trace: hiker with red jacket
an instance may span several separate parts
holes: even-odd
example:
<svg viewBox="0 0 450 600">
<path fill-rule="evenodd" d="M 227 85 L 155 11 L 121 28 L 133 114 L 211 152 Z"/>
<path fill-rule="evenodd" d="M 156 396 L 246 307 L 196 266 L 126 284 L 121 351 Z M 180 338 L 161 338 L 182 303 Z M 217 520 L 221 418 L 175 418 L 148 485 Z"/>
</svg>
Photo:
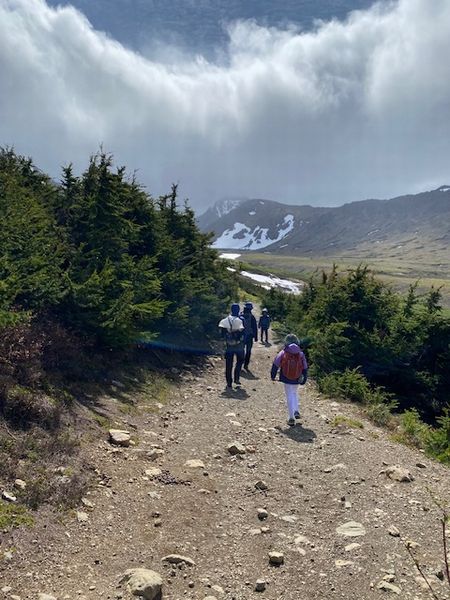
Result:
<svg viewBox="0 0 450 600">
<path fill-rule="evenodd" d="M 295 426 L 296 420 L 300 420 L 298 390 L 298 385 L 305 385 L 307 378 L 308 365 L 304 354 L 299 347 L 299 339 L 293 334 L 286 335 L 284 349 L 279 352 L 275 358 L 271 370 L 271 378 L 274 382 L 279 369 L 280 371 L 279 380 L 284 383 L 284 387 L 289 415 L 288 426 Z"/>
</svg>

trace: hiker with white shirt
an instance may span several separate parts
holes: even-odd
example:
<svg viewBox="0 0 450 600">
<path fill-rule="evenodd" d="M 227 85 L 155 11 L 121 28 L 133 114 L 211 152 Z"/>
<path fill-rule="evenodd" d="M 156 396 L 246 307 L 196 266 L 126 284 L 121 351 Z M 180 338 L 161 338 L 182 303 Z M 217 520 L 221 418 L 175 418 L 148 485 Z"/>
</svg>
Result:
<svg viewBox="0 0 450 600">
<path fill-rule="evenodd" d="M 236 385 L 240 385 L 240 375 L 244 359 L 244 326 L 243 321 L 240 316 L 240 308 L 239 304 L 235 303 L 231 305 L 231 311 L 229 315 L 220 321 L 218 326 L 225 341 L 225 355 L 226 367 L 225 372 L 227 389 L 231 390 L 233 381 Z M 233 364 L 236 357 L 236 362 L 233 374 Z"/>
</svg>

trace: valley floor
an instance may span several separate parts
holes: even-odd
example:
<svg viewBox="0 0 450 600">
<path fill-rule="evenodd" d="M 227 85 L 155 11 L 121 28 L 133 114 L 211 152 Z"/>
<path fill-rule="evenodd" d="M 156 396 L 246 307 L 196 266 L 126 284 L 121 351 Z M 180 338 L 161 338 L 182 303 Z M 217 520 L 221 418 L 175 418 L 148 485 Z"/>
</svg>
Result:
<svg viewBox="0 0 450 600">
<path fill-rule="evenodd" d="M 269 368 L 276 349 L 256 343 L 250 376 L 243 378 L 242 390 L 224 394 L 224 362 L 214 357 L 204 370 L 183 375 L 166 406 L 156 414 L 128 415 L 117 425 L 131 432 L 137 443 L 130 448 L 114 448 L 105 438 L 87 442 L 83 451 L 95 470 L 96 485 L 86 497 L 91 505 L 70 513 L 55 515 L 40 509 L 34 528 L 2 533 L 0 553 L 7 553 L 0 563 L 0 580 L 4 598 L 37 599 L 39 593 L 51 594 L 59 600 L 128 598 L 127 591 L 118 584 L 121 574 L 129 568 L 146 567 L 162 574 L 164 600 L 214 598 L 228 600 L 248 600 L 259 597 L 272 600 L 375 599 L 387 596 L 424 600 L 430 596 L 404 544 L 408 539 L 420 545 L 412 550 L 427 573 L 439 598 L 449 598 L 449 590 L 441 580 L 443 564 L 440 511 L 434 504 L 429 491 L 442 500 L 450 497 L 449 469 L 431 461 L 418 452 L 392 442 L 387 434 L 364 420 L 355 406 L 322 399 L 311 382 L 301 389 L 302 426 L 287 427 L 282 384 L 270 382 Z M 389 465 L 403 466 L 415 477 L 410 483 L 388 479 L 386 470 Z M 161 559 L 172 552 L 190 557 L 196 565 L 179 568 L 165 564 Z M 336 530 L 350 520 L 361 524 L 358 537 L 346 537 Z M 247 448 L 243 456 L 231 456 L 227 447 L 236 440 Z M 271 550 L 284 554 L 284 565 L 277 567 L 268 565 Z M 346 427 L 341 415 L 360 421 L 363 428 Z M 258 578 L 267 582 L 265 592 L 254 591 Z M 193 469 L 185 463 L 195 458 L 205 465 Z M 154 479 L 145 471 L 157 467 L 162 473 Z M 268 511 L 267 520 L 258 520 L 259 507 Z M 267 483 L 267 491 L 254 487 L 260 479 Z"/>
</svg>

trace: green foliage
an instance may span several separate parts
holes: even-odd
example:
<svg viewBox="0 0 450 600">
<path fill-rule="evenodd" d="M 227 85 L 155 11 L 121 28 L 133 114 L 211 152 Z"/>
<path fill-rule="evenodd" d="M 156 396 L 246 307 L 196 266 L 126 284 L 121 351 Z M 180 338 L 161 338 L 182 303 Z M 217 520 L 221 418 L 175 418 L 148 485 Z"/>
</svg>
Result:
<svg viewBox="0 0 450 600">
<path fill-rule="evenodd" d="M 450 464 L 450 410 L 446 409 L 443 415 L 437 418 L 438 427 L 429 432 L 426 443 L 426 451 L 443 463 Z"/>
<path fill-rule="evenodd" d="M 51 313 L 57 321 L 89 342 L 100 346 L 122 348 L 135 342 L 162 337 L 179 338 L 206 337 L 238 286 L 210 246 L 210 236 L 198 231 L 193 211 L 186 205 L 180 209 L 177 203 L 177 187 L 173 186 L 171 193 L 156 200 L 147 194 L 134 179 L 126 176 L 125 168 L 114 169 L 111 156 L 101 153 L 92 157 L 86 170 L 81 176 L 75 176 L 70 165 L 63 170 L 62 183 L 58 186 L 33 166 L 31 160 L 18 156 L 10 149 L 0 150 L 0 214 L 3 229 L 0 241 L 0 327 L 15 324 L 26 311 L 35 318 Z"/>
<path fill-rule="evenodd" d="M 430 431 L 430 427 L 422 421 L 418 412 L 415 408 L 404 412 L 400 418 L 400 431 L 395 437 L 400 441 L 408 445 L 418 448 L 425 448 Z"/>
<path fill-rule="evenodd" d="M 331 423 L 332 426 L 335 427 L 343 426 L 352 429 L 363 429 L 364 427 L 363 423 L 355 419 L 348 417 L 344 415 L 336 415 L 333 419 Z"/>
<path fill-rule="evenodd" d="M 29 513 L 26 507 L 19 505 L 11 504 L 0 500 L 0 528 L 1 530 L 23 526 L 32 526 L 34 523 L 34 519 Z"/>
<path fill-rule="evenodd" d="M 313 373 L 321 390 L 328 395 L 363 403 L 371 419 L 379 425 L 389 424 L 392 411 L 407 410 L 402 423 L 403 438 L 408 443 L 425 445 L 427 451 L 445 462 L 447 458 L 448 436 L 447 408 L 450 398 L 450 320 L 440 309 L 440 289 L 432 289 L 423 298 L 416 294 L 417 284 L 411 286 L 406 299 L 394 294 L 388 286 L 374 277 L 364 265 L 342 275 L 334 265 L 330 273 L 312 278 L 305 287 L 304 294 L 294 299 L 284 300 L 274 295 L 273 306 L 277 307 L 288 329 L 311 342 L 307 351 Z M 438 428 L 432 429 L 423 424 L 421 419 L 437 423 Z"/>
</svg>

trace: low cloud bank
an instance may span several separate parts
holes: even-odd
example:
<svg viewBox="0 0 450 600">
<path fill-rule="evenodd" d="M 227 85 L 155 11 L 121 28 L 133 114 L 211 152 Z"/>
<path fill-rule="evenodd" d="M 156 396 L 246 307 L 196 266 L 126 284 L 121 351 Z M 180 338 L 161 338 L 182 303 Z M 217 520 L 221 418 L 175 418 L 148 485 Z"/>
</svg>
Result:
<svg viewBox="0 0 450 600">
<path fill-rule="evenodd" d="M 450 55 L 450 3 L 446 0 L 403 0 L 379 3 L 369 10 L 352 13 L 346 21 L 323 23 L 311 32 L 265 28 L 246 21 L 230 25 L 226 64 L 212 64 L 203 59 L 164 62 L 135 53 L 94 29 L 81 13 L 70 7 L 50 8 L 44 0 L 0 0 L 0 145 L 14 145 L 18 152 L 31 155 L 37 164 L 57 177 L 61 166 L 72 160 L 78 170 L 85 166 L 89 155 L 102 145 L 131 170 L 138 169 L 138 177 L 154 195 L 168 191 L 171 182 L 179 181 L 181 193 L 199 210 L 223 196 L 265 197 L 287 202 L 332 205 L 368 197 L 384 197 L 431 188 L 450 181 L 450 84 L 446 57 Z"/>
</svg>

